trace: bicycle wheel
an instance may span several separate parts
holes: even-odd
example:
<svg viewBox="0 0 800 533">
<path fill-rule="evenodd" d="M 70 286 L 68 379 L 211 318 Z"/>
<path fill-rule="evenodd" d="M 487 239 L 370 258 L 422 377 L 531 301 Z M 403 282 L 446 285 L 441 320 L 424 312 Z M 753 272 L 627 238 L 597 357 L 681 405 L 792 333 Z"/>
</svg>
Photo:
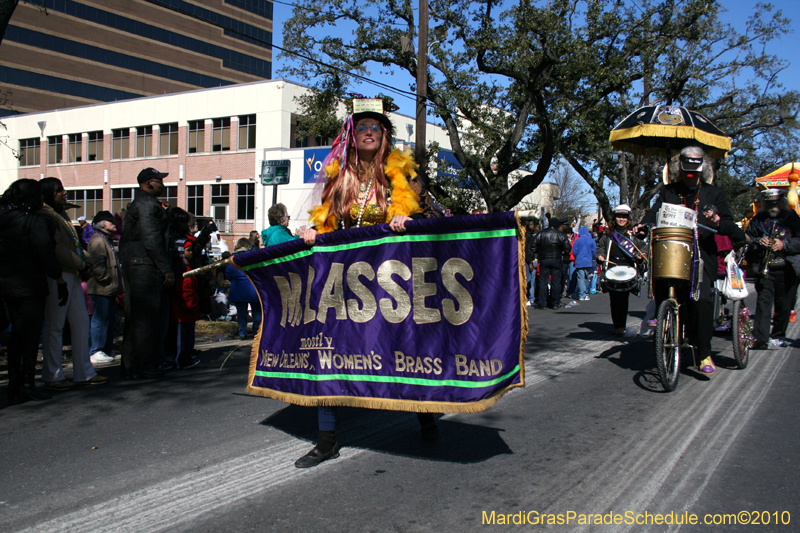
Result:
<svg viewBox="0 0 800 533">
<path fill-rule="evenodd" d="M 749 311 L 742 300 L 734 302 L 733 309 L 732 327 L 733 347 L 733 355 L 739 369 L 746 369 L 748 362 L 750 348 L 752 344 L 752 322 Z"/>
<path fill-rule="evenodd" d="M 677 304 L 671 300 L 664 300 L 659 307 L 657 315 L 657 324 L 655 334 L 655 349 L 657 374 L 666 392 L 674 391 L 677 387 L 680 369 L 680 351 L 677 316 L 678 312 Z"/>
</svg>

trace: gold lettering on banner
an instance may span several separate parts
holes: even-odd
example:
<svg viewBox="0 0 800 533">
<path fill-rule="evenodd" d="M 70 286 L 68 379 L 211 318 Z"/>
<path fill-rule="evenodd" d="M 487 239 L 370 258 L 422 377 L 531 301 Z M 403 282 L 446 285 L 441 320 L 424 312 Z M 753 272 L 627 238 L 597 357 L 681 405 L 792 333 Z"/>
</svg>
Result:
<svg viewBox="0 0 800 533">
<path fill-rule="evenodd" d="M 289 369 L 309 369 L 308 354 L 304 353 L 289 353 L 285 352 L 277 353 L 272 353 L 267 350 L 261 350 L 260 363 L 261 367 Z"/>
<path fill-rule="evenodd" d="M 289 280 L 283 276 L 274 276 L 274 279 L 279 289 L 282 303 L 282 308 L 280 325 L 285 328 L 288 321 L 291 326 L 296 326 L 300 324 L 302 311 L 301 301 L 302 285 L 301 279 L 299 275 L 295 273 L 289 273 Z"/>
<path fill-rule="evenodd" d="M 412 259 L 413 283 L 413 310 L 414 322 L 418 324 L 423 324 L 439 322 L 441 319 L 441 314 L 439 310 L 425 307 L 425 298 L 429 296 L 435 296 L 437 292 L 436 284 L 425 282 L 425 276 L 426 272 L 435 271 L 438 267 L 438 262 L 435 258 L 429 257 L 416 257 Z"/>
<path fill-rule="evenodd" d="M 338 320 L 347 320 L 347 315 L 344 298 L 343 280 L 344 264 L 340 263 L 332 263 L 318 306 L 317 319 L 320 323 L 325 323 L 327 318 L 328 309 L 334 308 L 336 312 L 335 317 Z"/>
<path fill-rule="evenodd" d="M 336 354 L 328 351 L 318 350 L 318 357 L 320 369 L 327 370 L 333 369 L 340 370 L 382 370 L 381 356 L 371 351 L 370 354 Z"/>
<path fill-rule="evenodd" d="M 443 298 L 442 303 L 442 309 L 446 320 L 454 325 L 462 325 L 468 321 L 474 309 L 474 305 L 471 295 L 467 289 L 459 283 L 455 276 L 458 274 L 462 275 L 466 281 L 470 281 L 474 278 L 474 273 L 470 264 L 462 258 L 451 258 L 445 262 L 442 268 L 442 282 L 446 289 L 454 296 L 458 303 L 458 308 L 457 312 L 453 300 L 447 298 Z"/>
<path fill-rule="evenodd" d="M 472 359 L 460 354 L 455 354 L 456 371 L 458 376 L 473 376 L 477 377 L 496 376 L 501 374 L 503 367 L 501 360 L 482 360 Z"/>
<path fill-rule="evenodd" d="M 395 351 L 395 371 L 399 372 L 421 374 L 430 374 L 439 375 L 442 373 L 441 360 L 440 358 L 406 356 L 403 352 Z"/>
<path fill-rule="evenodd" d="M 395 308 L 390 298 L 382 298 L 379 302 L 380 309 L 384 319 L 391 323 L 400 323 L 411 313 L 411 300 L 409 296 L 403 288 L 393 280 L 392 276 L 397 275 L 405 281 L 409 280 L 412 274 L 409 268 L 402 262 L 395 260 L 388 260 L 379 266 L 377 273 L 378 284 L 397 302 L 397 307 Z"/>
<path fill-rule="evenodd" d="M 316 314 L 315 310 L 311 307 L 310 303 L 311 291 L 315 277 L 315 269 L 309 265 L 308 280 L 307 278 L 305 303 L 304 324 L 308 324 L 316 319 Z"/>
<path fill-rule="evenodd" d="M 371 281 L 375 279 L 375 272 L 371 265 L 365 262 L 361 261 L 352 264 L 347 271 L 347 284 L 349 288 L 363 303 L 363 307 L 359 309 L 359 302 L 355 299 L 347 299 L 347 307 L 349 318 L 357 323 L 365 323 L 372 319 L 377 313 L 377 303 L 373 294 L 366 286 L 361 283 L 359 277 L 363 276 Z"/>
</svg>

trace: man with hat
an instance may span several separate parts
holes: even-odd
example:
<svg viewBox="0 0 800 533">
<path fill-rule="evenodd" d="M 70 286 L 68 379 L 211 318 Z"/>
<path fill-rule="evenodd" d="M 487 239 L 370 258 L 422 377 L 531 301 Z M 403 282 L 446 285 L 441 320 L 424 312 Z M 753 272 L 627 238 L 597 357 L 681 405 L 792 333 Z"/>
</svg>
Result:
<svg viewBox="0 0 800 533">
<path fill-rule="evenodd" d="M 93 304 L 93 314 L 91 318 L 90 337 L 90 358 L 92 363 L 108 363 L 114 360 L 112 353 L 113 348 L 114 330 L 117 320 L 116 299 L 122 292 L 122 284 L 119 260 L 111 242 L 112 236 L 116 229 L 113 215 L 107 211 L 98 211 L 89 227 L 93 227 L 94 232 L 88 242 L 88 252 L 93 261 L 92 266 L 92 276 L 87 282 L 87 292 Z"/>
<path fill-rule="evenodd" d="M 699 300 L 688 299 L 689 318 L 686 322 L 692 344 L 697 347 L 699 371 L 707 375 L 712 375 L 716 368 L 711 357 L 711 343 L 714 331 L 713 320 L 714 301 L 711 288 L 717 277 L 717 256 L 718 252 L 715 234 L 726 235 L 733 241 L 745 241 L 744 232 L 734 224 L 724 191 L 713 184 L 714 173 L 711 160 L 700 146 L 687 146 L 668 162 L 666 177 L 670 178 L 659 196 L 635 229 L 636 233 L 642 234 L 647 226 L 655 224 L 658 212 L 663 204 L 680 205 L 697 212 L 698 244 L 703 264 L 703 274 L 697 273 L 699 280 Z M 657 306 L 667 297 L 665 287 L 659 285 L 657 279 L 654 287 Z"/>
<path fill-rule="evenodd" d="M 124 231 L 120 241 L 120 256 L 124 283 L 125 305 L 125 331 L 122 355 L 122 374 L 135 379 L 141 377 L 151 378 L 163 376 L 164 371 L 162 367 L 169 316 L 171 286 L 176 282 L 172 269 L 170 252 L 169 225 L 166 213 L 157 199 L 164 191 L 163 178 L 169 175 L 152 168 L 146 168 L 140 172 L 137 178 L 139 187 L 124 219 Z"/>
<path fill-rule="evenodd" d="M 767 189 L 760 194 L 760 208 L 750 223 L 746 232 L 752 244 L 748 253 L 748 262 L 756 267 L 758 276 L 755 285 L 757 293 L 756 315 L 754 321 L 754 331 L 755 343 L 752 349 L 766 349 L 769 343 L 780 347 L 787 346 L 785 337 L 800 275 L 800 218 L 795 211 L 788 209 L 788 205 L 782 191 L 778 189 Z"/>
<path fill-rule="evenodd" d="M 562 274 L 562 258 L 566 253 L 568 257 L 572 246 L 563 230 L 567 223 L 566 219 L 551 218 L 549 227 L 538 234 L 534 240 L 532 250 L 539 260 L 539 274 L 537 281 L 539 295 L 537 309 L 543 309 L 547 306 L 553 309 L 561 308 Z"/>
</svg>

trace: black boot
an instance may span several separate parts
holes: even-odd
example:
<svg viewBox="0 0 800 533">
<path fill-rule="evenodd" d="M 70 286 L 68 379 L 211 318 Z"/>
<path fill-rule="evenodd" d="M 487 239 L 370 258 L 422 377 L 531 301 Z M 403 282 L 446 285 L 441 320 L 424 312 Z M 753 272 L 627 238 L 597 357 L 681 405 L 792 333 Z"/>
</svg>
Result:
<svg viewBox="0 0 800 533">
<path fill-rule="evenodd" d="M 437 423 L 432 413 L 417 413 L 417 415 L 421 429 L 421 437 L 424 442 L 433 442 L 437 440 L 439 435 Z"/>
<path fill-rule="evenodd" d="M 325 460 L 338 458 L 340 448 L 335 438 L 335 432 L 331 431 L 320 431 L 320 438 L 318 443 L 310 452 L 298 459 L 295 463 L 296 468 L 308 468 L 316 466 Z"/>
</svg>

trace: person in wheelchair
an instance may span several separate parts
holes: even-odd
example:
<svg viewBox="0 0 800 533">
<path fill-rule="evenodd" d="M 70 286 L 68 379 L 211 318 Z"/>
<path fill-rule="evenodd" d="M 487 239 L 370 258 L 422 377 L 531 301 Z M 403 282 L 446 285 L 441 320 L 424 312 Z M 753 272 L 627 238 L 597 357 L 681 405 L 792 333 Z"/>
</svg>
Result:
<svg viewBox="0 0 800 533">
<path fill-rule="evenodd" d="M 747 234 L 751 239 L 751 245 L 747 254 L 748 263 L 755 266 L 757 277 L 755 285 L 757 293 L 756 315 L 754 321 L 754 332 L 755 342 L 752 349 L 766 349 L 769 343 L 780 347 L 787 346 L 785 338 L 800 274 L 800 218 L 795 211 L 788 208 L 788 202 L 780 189 L 767 189 L 760 194 L 761 206 L 748 227 Z M 774 305 L 774 319 L 772 316 Z"/>
<path fill-rule="evenodd" d="M 629 293 L 639 294 L 641 285 L 640 268 L 645 259 L 643 253 L 644 243 L 632 236 L 631 209 L 628 205 L 622 204 L 616 207 L 613 220 L 608 229 L 598 241 L 596 256 L 598 264 L 605 265 L 607 260 L 608 265 L 603 274 L 601 285 L 603 291 L 609 293 L 609 297 L 613 327 L 613 334 L 621 337 L 624 333 L 628 315 Z"/>
<path fill-rule="evenodd" d="M 697 211 L 698 245 L 703 264 L 699 285 L 699 297 L 697 301 L 687 296 L 687 314 L 685 321 L 689 341 L 697 350 L 699 371 L 707 375 L 712 375 L 716 368 L 711 355 L 711 344 L 714 331 L 714 299 L 711 288 L 717 277 L 717 259 L 718 251 L 715 235 L 727 235 L 734 241 L 745 239 L 742 230 L 734 223 L 725 192 L 714 184 L 713 161 L 700 146 L 686 146 L 680 153 L 669 160 L 665 177 L 669 181 L 634 231 L 641 236 L 656 222 L 657 214 L 663 203 L 678 205 Z M 656 308 L 667 298 L 666 287 L 656 279 L 653 284 Z"/>
</svg>

